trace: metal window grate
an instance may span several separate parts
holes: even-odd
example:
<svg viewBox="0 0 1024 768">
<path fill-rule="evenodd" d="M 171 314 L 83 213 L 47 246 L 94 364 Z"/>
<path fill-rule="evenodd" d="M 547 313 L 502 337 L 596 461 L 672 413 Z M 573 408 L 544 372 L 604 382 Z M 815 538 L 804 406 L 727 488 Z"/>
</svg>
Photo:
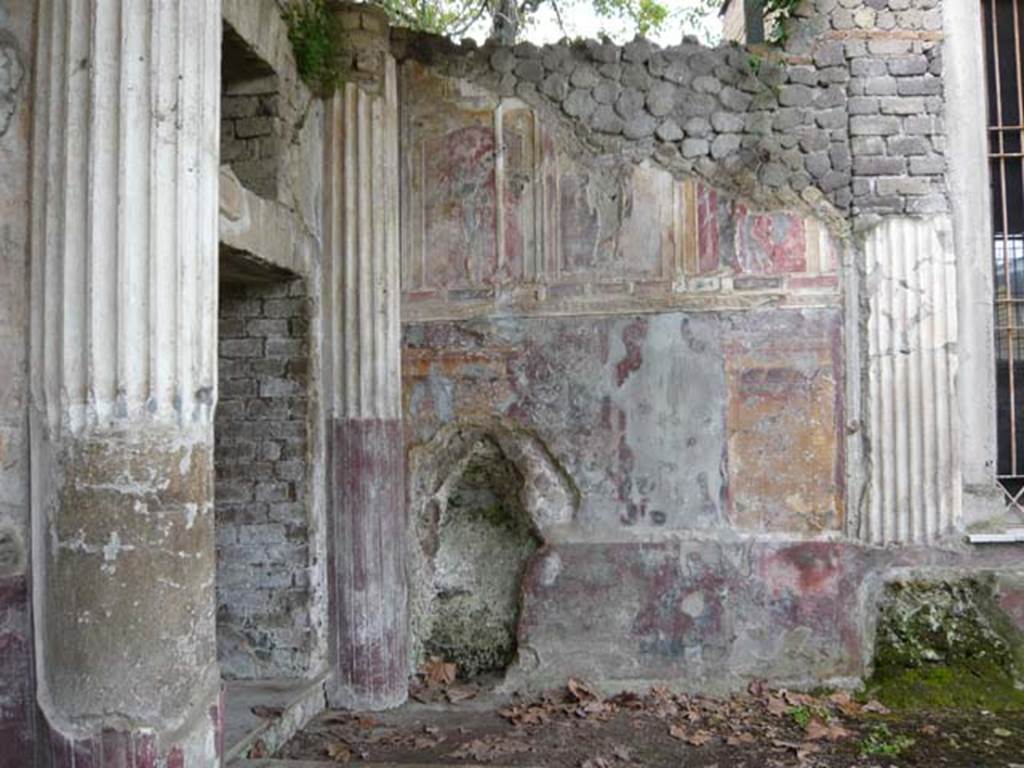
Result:
<svg viewBox="0 0 1024 768">
<path fill-rule="evenodd" d="M 1024 405 L 1024 73 L 1021 40 L 1024 35 L 1024 11 L 1019 0 L 982 0 L 988 97 L 989 160 L 993 207 L 993 229 L 994 297 L 997 391 L 998 457 L 998 475 L 1009 505 L 1024 507 L 1024 420 L 1021 416 Z"/>
</svg>

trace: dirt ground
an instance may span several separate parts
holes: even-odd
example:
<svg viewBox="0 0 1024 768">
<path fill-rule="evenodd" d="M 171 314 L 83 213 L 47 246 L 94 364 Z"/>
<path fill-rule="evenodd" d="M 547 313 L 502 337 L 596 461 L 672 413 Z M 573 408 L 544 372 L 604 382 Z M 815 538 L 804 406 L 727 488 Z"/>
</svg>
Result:
<svg viewBox="0 0 1024 768">
<path fill-rule="evenodd" d="M 456 766 L 462 763 L 545 768 L 681 768 L 761 768 L 779 766 L 846 768 L 853 766 L 943 766 L 1024 768 L 1024 712 L 973 711 L 893 713 L 875 701 L 858 701 L 842 691 L 814 696 L 752 685 L 748 693 L 725 700 L 679 695 L 660 690 L 604 698 L 580 681 L 569 681 L 566 688 L 533 700 L 497 700 L 484 689 L 446 680 L 443 670 L 412 690 L 412 701 L 400 710 L 384 713 L 324 712 L 277 754 L 280 758 L 330 760 L 357 765 L 362 761 L 408 764 L 437 763 Z"/>
</svg>

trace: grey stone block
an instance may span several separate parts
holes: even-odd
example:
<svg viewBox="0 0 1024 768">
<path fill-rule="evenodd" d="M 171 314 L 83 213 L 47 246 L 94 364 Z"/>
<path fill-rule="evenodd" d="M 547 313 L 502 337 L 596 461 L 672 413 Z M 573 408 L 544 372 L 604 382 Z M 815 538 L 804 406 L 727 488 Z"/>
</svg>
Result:
<svg viewBox="0 0 1024 768">
<path fill-rule="evenodd" d="M 898 118 L 890 116 L 853 116 L 850 120 L 850 132 L 852 136 L 875 135 L 893 135 L 899 132 L 900 125 Z"/>
<path fill-rule="evenodd" d="M 654 118 L 645 112 L 642 112 L 625 121 L 623 128 L 623 133 L 626 138 L 631 139 L 641 139 L 651 136 L 655 131 L 657 124 Z"/>
<path fill-rule="evenodd" d="M 730 112 L 721 111 L 714 113 L 711 117 L 711 125 L 716 132 L 723 133 L 738 133 L 744 131 L 745 119 L 742 115 L 738 115 Z"/>
<path fill-rule="evenodd" d="M 567 97 L 569 90 L 568 80 L 564 74 L 556 72 L 549 75 L 542 81 L 540 88 L 541 93 L 557 101 L 562 101 Z"/>
<path fill-rule="evenodd" d="M 595 109 L 590 117 L 590 124 L 592 129 L 600 133 L 607 134 L 618 134 L 622 132 L 623 126 L 623 120 L 618 116 L 610 105 L 602 104 Z"/>
<path fill-rule="evenodd" d="M 928 155 L 931 151 L 931 143 L 927 138 L 919 136 L 892 136 L 887 141 L 887 148 L 890 155 L 917 156 Z"/>
<path fill-rule="evenodd" d="M 709 142 L 703 138 L 686 138 L 681 145 L 681 152 L 684 157 L 691 158 L 707 155 L 710 148 Z"/>
<path fill-rule="evenodd" d="M 600 82 L 600 79 L 594 68 L 587 64 L 580 64 L 574 69 L 569 82 L 576 88 L 592 88 Z"/>
<path fill-rule="evenodd" d="M 866 176 L 885 176 L 901 174 L 905 172 L 907 166 L 906 159 L 901 157 L 867 156 L 855 156 L 853 160 L 853 169 L 856 174 Z"/>
<path fill-rule="evenodd" d="M 722 134 L 714 139 L 711 145 L 711 155 L 713 159 L 718 160 L 723 159 L 735 153 L 739 150 L 741 142 L 740 136 L 736 134 Z"/>
<path fill-rule="evenodd" d="M 515 69 L 515 74 L 521 79 L 531 83 L 539 83 L 545 77 L 545 69 L 542 63 L 539 59 L 531 58 L 519 62 Z"/>
<path fill-rule="evenodd" d="M 578 89 L 573 89 L 563 103 L 563 110 L 569 115 L 573 117 L 587 118 L 595 110 L 597 105 L 592 96 L 590 90 Z"/>
<path fill-rule="evenodd" d="M 495 50 L 490 57 L 490 62 L 492 69 L 502 74 L 510 73 L 515 69 L 516 63 L 516 58 L 510 49 L 502 47 Z"/>
<path fill-rule="evenodd" d="M 665 120 L 657 127 L 656 132 L 657 137 L 663 141 L 670 142 L 674 142 L 683 139 L 684 135 L 683 131 L 674 119 L 669 118 Z"/>
<path fill-rule="evenodd" d="M 686 120 L 683 126 L 685 132 L 689 137 L 702 138 L 710 134 L 712 129 L 709 120 L 703 117 L 693 117 Z"/>
<path fill-rule="evenodd" d="M 601 81 L 593 90 L 592 94 L 595 101 L 601 104 L 610 105 L 614 104 L 622 91 L 622 86 L 618 83 L 607 79 Z"/>
<path fill-rule="evenodd" d="M 623 89 L 615 103 L 615 110 L 623 119 L 627 120 L 631 119 L 643 110 L 646 98 L 644 93 L 635 89 Z"/>
<path fill-rule="evenodd" d="M 895 57 L 888 60 L 888 70 L 892 75 L 899 76 L 921 75 L 926 73 L 929 68 L 929 62 L 926 56 L 922 54 L 911 54 L 913 55 Z"/>
<path fill-rule="evenodd" d="M 676 90 L 670 83 L 660 82 L 653 85 L 647 94 L 646 103 L 648 111 L 653 115 L 658 116 L 664 116 L 669 114 L 674 110 L 676 95 Z"/>
<path fill-rule="evenodd" d="M 622 68 L 620 79 L 624 86 L 644 90 L 651 87 L 652 80 L 646 69 L 641 64 L 628 64 Z"/>
</svg>

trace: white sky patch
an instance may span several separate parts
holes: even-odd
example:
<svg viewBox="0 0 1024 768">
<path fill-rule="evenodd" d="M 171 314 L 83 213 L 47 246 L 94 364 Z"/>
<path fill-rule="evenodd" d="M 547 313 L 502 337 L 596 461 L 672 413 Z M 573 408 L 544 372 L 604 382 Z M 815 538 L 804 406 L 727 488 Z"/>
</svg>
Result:
<svg viewBox="0 0 1024 768">
<path fill-rule="evenodd" d="M 565 30 L 559 25 L 557 16 L 550 2 L 545 2 L 532 17 L 531 22 L 524 30 L 521 38 L 539 45 L 558 42 L 564 37 L 575 38 L 596 38 L 603 33 L 617 43 L 629 42 L 635 35 L 634 29 L 628 20 L 602 17 L 595 13 L 591 4 L 585 0 L 576 0 L 567 5 L 564 0 L 560 6 Z M 721 20 L 716 7 L 709 12 L 699 15 L 699 19 L 692 20 L 686 15 L 687 10 L 701 7 L 707 4 L 701 0 L 663 0 L 663 4 L 669 9 L 669 17 L 660 31 L 648 33 L 648 38 L 662 46 L 677 45 L 686 34 L 695 36 L 705 43 L 715 45 L 721 38 Z M 486 40 L 490 27 L 490 19 L 479 21 L 470 31 L 468 35 L 481 44 Z"/>
</svg>

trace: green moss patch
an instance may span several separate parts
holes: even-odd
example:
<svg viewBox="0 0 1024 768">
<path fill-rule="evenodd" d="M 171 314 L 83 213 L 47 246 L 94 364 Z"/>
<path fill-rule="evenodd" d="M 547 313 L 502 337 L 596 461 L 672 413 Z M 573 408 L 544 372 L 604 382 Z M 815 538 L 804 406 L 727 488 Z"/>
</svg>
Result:
<svg viewBox="0 0 1024 768">
<path fill-rule="evenodd" d="M 989 578 L 974 577 L 951 580 L 902 582 L 888 585 L 880 610 L 873 674 L 867 685 L 867 694 L 894 709 L 912 710 L 931 709 L 986 709 L 994 711 L 1024 710 L 1024 690 L 1021 686 L 1024 654 L 1024 639 L 998 606 L 995 581 Z"/>
</svg>

